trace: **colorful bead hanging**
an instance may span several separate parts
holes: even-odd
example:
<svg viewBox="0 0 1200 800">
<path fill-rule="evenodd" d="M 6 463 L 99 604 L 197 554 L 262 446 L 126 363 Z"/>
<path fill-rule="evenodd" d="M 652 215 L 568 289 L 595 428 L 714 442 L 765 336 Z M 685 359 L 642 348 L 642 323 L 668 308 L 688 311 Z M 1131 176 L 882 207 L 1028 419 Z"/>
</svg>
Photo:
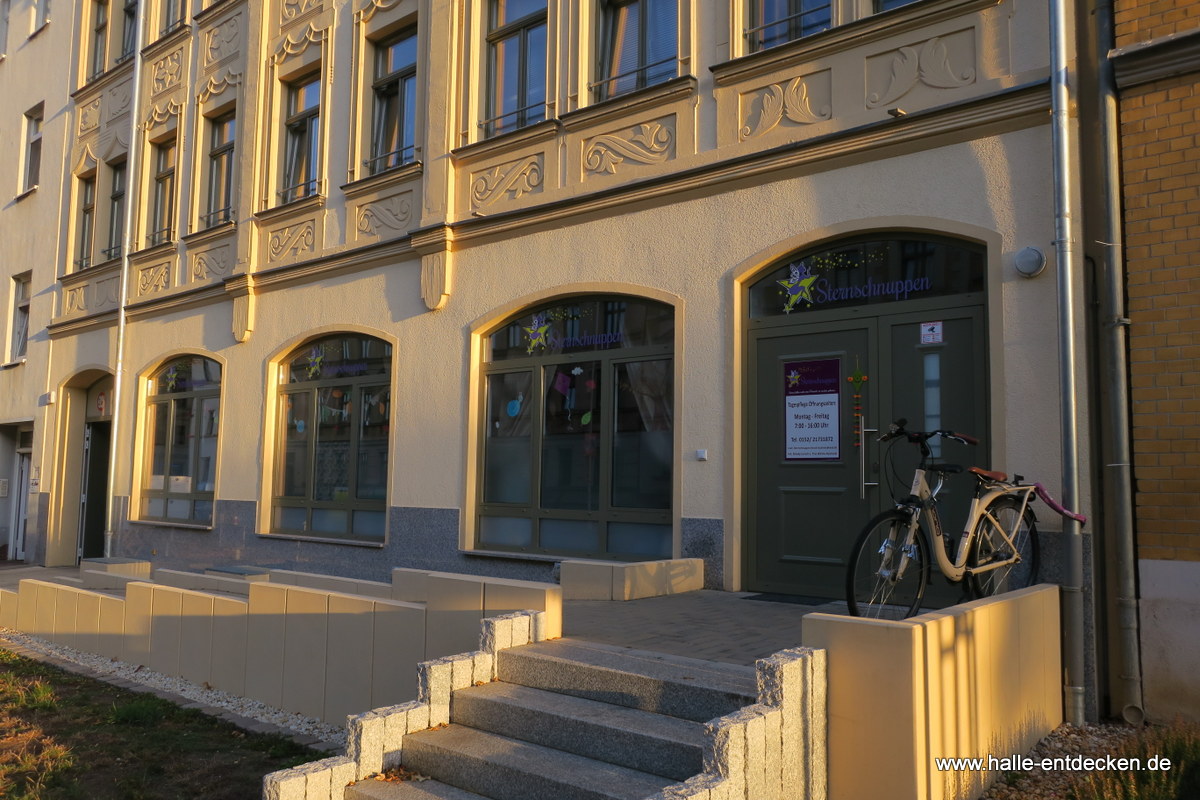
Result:
<svg viewBox="0 0 1200 800">
<path fill-rule="evenodd" d="M 859 363 L 859 358 L 856 354 L 855 359 L 856 363 L 855 370 L 846 380 L 854 387 L 853 404 L 853 432 L 855 437 L 854 446 L 860 448 L 862 439 L 862 413 L 861 390 L 862 384 L 869 380 L 868 376 L 862 372 Z"/>
</svg>

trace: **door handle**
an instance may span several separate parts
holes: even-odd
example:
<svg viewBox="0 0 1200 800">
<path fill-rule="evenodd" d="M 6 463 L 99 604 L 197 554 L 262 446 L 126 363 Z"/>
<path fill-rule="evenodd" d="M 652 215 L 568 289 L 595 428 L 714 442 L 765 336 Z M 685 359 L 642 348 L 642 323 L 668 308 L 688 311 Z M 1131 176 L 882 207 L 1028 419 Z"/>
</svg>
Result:
<svg viewBox="0 0 1200 800">
<path fill-rule="evenodd" d="M 873 429 L 864 426 L 860 428 L 859 452 L 860 482 L 860 499 L 865 500 L 867 487 L 870 486 L 874 487 L 879 485 L 878 481 L 869 483 L 866 479 L 866 450 L 867 438 L 866 434 L 878 432 L 878 429 Z"/>
</svg>

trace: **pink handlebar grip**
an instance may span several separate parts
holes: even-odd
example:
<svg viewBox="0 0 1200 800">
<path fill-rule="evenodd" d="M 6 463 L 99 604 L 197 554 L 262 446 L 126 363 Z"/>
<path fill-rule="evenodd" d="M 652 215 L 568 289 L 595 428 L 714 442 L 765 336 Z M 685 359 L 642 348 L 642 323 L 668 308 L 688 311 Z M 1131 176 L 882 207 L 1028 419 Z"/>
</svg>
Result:
<svg viewBox="0 0 1200 800">
<path fill-rule="evenodd" d="M 1073 512 L 1065 508 L 1053 498 L 1041 483 L 1034 483 L 1035 489 L 1040 499 L 1061 516 L 1075 520 L 1084 525 L 1087 521 L 1087 516 Z"/>
</svg>

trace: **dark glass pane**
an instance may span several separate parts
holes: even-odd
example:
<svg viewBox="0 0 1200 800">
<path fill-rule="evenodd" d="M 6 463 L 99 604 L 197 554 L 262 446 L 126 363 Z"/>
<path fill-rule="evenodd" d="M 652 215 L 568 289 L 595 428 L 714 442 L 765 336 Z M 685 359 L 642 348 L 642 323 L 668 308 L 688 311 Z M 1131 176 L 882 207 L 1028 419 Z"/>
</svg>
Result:
<svg viewBox="0 0 1200 800">
<path fill-rule="evenodd" d="M 163 402 L 150 404 L 148 408 L 149 419 L 148 424 L 151 441 L 151 453 L 147 488 L 153 490 L 166 490 L 166 459 L 169 419 L 168 403 Z"/>
<path fill-rule="evenodd" d="M 274 530 L 295 531 L 304 531 L 307 527 L 307 509 L 294 507 L 276 507 L 272 526 Z"/>
<path fill-rule="evenodd" d="M 519 127 L 517 111 L 521 108 L 520 95 L 520 37 L 518 33 L 493 43 L 492 51 L 490 105 L 488 117 L 493 119 L 491 132 L 499 133 Z"/>
<path fill-rule="evenodd" d="M 539 12 L 545 12 L 546 6 L 546 0 L 492 0 L 491 5 L 490 25 L 492 29 L 498 28 L 511 22 L 519 20 L 531 14 Z"/>
<path fill-rule="evenodd" d="M 314 460 L 314 475 L 313 498 L 317 500 L 345 501 L 350 499 L 350 455 L 352 431 L 352 421 L 351 390 L 349 386 L 320 387 L 317 391 L 317 427 Z M 314 528 L 316 528 L 316 517 L 314 511 Z"/>
<path fill-rule="evenodd" d="M 608 552 L 658 559 L 670 558 L 672 553 L 672 526 L 666 524 L 611 522 L 608 526 Z"/>
<path fill-rule="evenodd" d="M 382 77 L 395 72 L 415 66 L 417 57 L 417 36 L 409 35 L 385 46 L 383 50 L 383 57 L 378 69 L 377 77 Z"/>
<path fill-rule="evenodd" d="M 598 552 L 600 548 L 597 523 L 592 521 L 553 519 L 542 519 L 539 524 L 539 544 L 541 548 L 561 551 Z"/>
<path fill-rule="evenodd" d="M 172 424 L 170 448 L 169 479 L 168 490 L 174 492 L 189 493 L 193 491 L 193 477 L 192 473 L 195 455 L 195 440 L 192 431 L 195 398 L 188 397 L 174 400 L 172 404 Z"/>
<path fill-rule="evenodd" d="M 280 496 L 302 498 L 307 496 L 308 478 L 308 444 L 312 422 L 310 410 L 311 402 L 311 391 L 284 394 L 280 398 L 280 421 L 284 429 L 281 438 L 282 457 L 278 460 L 280 473 L 277 483 Z"/>
<path fill-rule="evenodd" d="M 634 2 L 622 5 L 613 4 L 609 6 L 609 35 L 607 64 L 604 69 L 605 77 L 612 78 L 602 86 L 604 96 L 612 96 L 637 88 L 639 77 L 637 70 L 641 65 L 641 26 L 640 3 Z"/>
<path fill-rule="evenodd" d="M 937 239 L 903 239 L 856 241 L 787 258 L 750 288 L 750 310 L 752 318 L 769 318 L 814 310 L 896 302 L 904 300 L 984 291 L 984 248 L 968 243 Z"/>
<path fill-rule="evenodd" d="M 881 12 L 897 8 L 916 2 L 916 0 L 875 0 L 875 8 L 876 12 Z"/>
<path fill-rule="evenodd" d="M 382 500 L 386 497 L 390 399 L 390 390 L 386 385 L 360 388 L 360 423 L 358 450 L 357 487 L 356 495 L 358 499 Z"/>
<path fill-rule="evenodd" d="M 657 302 L 633 298 L 616 297 L 596 299 L 583 298 L 546 305 L 514 319 L 491 336 L 491 360 L 496 361 L 521 357 L 553 355 L 646 346 L 672 346 L 674 342 L 674 316 L 672 307 Z"/>
<path fill-rule="evenodd" d="M 212 492 L 215 488 L 215 468 L 217 461 L 219 398 L 209 397 L 200 400 L 200 417 L 197 422 L 199 441 L 199 458 L 195 490 L 199 492 Z"/>
<path fill-rule="evenodd" d="M 350 334 L 322 338 L 299 347 L 291 358 L 286 372 L 287 380 L 294 383 L 318 380 L 389 374 L 391 361 L 391 345 L 378 339 Z"/>
<path fill-rule="evenodd" d="M 546 367 L 541 470 L 541 507 L 547 508 L 596 510 L 601 501 L 599 495 L 601 372 L 599 362 L 584 362 Z"/>
<path fill-rule="evenodd" d="M 542 24 L 528 29 L 526 38 L 525 65 L 526 72 L 524 97 L 519 105 L 526 109 L 522 119 L 522 124 L 531 124 L 544 118 L 544 106 L 546 98 L 547 71 L 547 37 L 546 26 Z"/>
<path fill-rule="evenodd" d="M 221 366 L 217 361 L 197 356 L 188 356 L 170 361 L 154 375 L 154 393 L 160 394 L 189 392 L 219 388 L 221 380 Z"/>
<path fill-rule="evenodd" d="M 384 511 L 354 511 L 353 516 L 353 525 L 352 532 L 356 537 L 383 540 L 386 526 L 386 516 Z"/>
<path fill-rule="evenodd" d="M 532 545 L 532 520 L 525 518 L 482 516 L 480 520 L 479 540 L 482 544 L 515 547 L 527 547 Z"/>
<path fill-rule="evenodd" d="M 670 509 L 672 494 L 673 434 L 673 362 L 668 359 L 651 361 L 615 364 L 615 417 L 612 466 L 612 504 L 618 507 L 656 509 Z"/>
<path fill-rule="evenodd" d="M 200 523 L 211 523 L 212 519 L 213 501 L 206 501 L 196 500 L 193 504 L 193 521 Z"/>
<path fill-rule="evenodd" d="M 483 495 L 484 502 L 526 504 L 530 502 L 532 452 L 531 447 L 532 426 L 530 409 L 537 405 L 531 391 L 532 372 L 488 375 L 487 396 L 487 423 Z"/>
<path fill-rule="evenodd" d="M 344 535 L 348 530 L 350 515 L 346 510 L 313 508 L 311 517 L 312 521 L 312 532 L 316 534 L 335 535 Z"/>
</svg>

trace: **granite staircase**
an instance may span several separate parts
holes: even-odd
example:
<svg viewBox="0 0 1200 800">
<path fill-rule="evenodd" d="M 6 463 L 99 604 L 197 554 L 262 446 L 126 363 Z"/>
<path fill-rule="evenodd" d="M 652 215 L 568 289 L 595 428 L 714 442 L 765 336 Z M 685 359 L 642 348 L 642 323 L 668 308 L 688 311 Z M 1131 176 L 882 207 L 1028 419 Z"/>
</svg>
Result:
<svg viewBox="0 0 1200 800">
<path fill-rule="evenodd" d="M 757 702 L 757 682 L 754 668 L 688 659 L 562 638 L 498 652 L 495 681 L 456 690 L 450 697 L 450 725 L 409 734 L 403 738 L 401 761 L 406 770 L 430 779 L 395 782 L 363 780 L 345 790 L 345 800 L 642 800 L 704 771 L 705 722 L 732 713 Z"/>
</svg>

